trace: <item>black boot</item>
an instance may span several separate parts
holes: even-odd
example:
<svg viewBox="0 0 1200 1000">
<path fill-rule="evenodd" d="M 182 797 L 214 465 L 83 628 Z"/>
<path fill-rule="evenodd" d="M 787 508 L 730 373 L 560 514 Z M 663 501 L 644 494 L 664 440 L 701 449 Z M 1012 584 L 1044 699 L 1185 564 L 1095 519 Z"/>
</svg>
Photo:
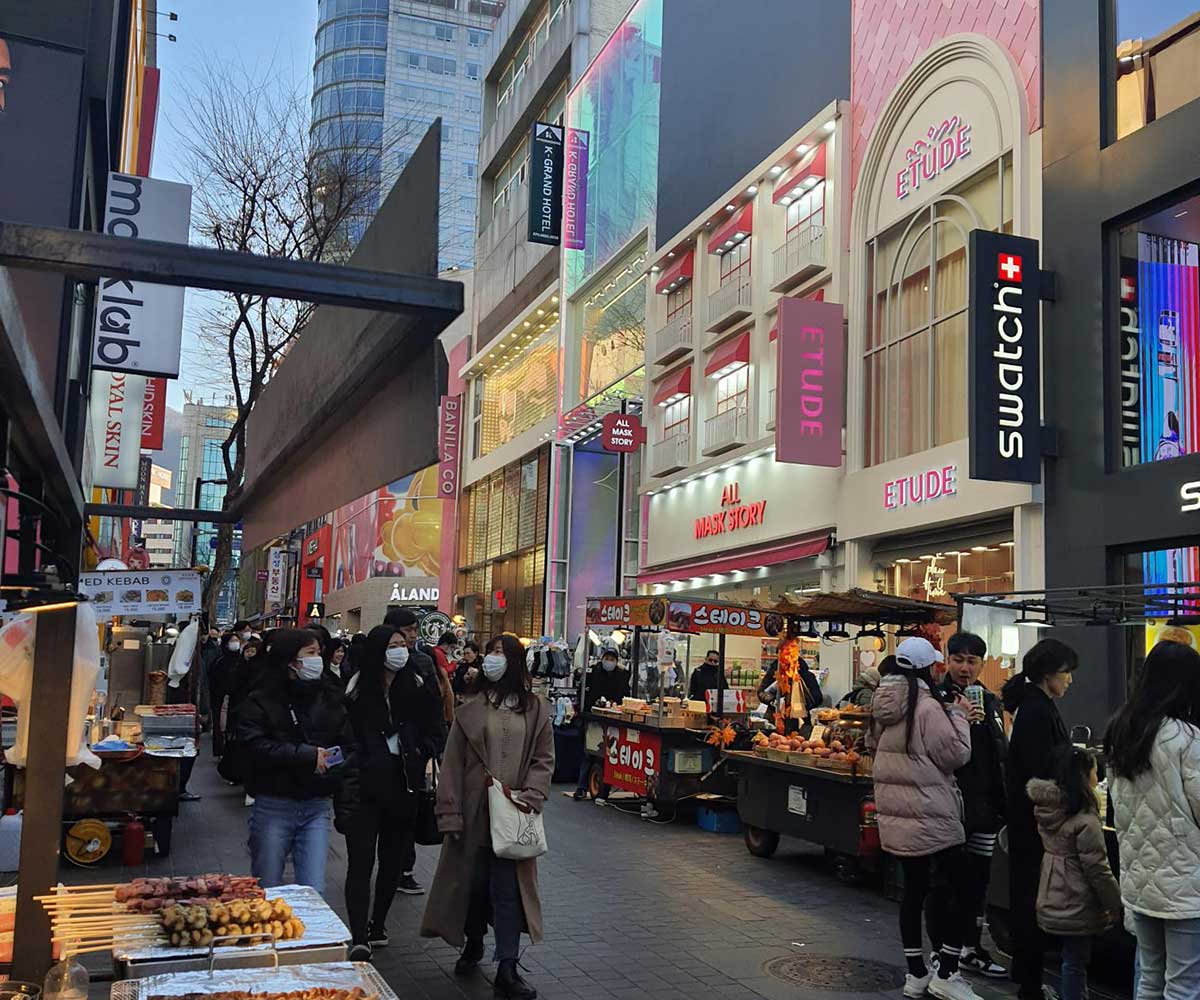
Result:
<svg viewBox="0 0 1200 1000">
<path fill-rule="evenodd" d="M 516 961 L 509 960 L 500 962 L 494 984 L 494 996 L 511 1000 L 534 1000 L 537 996 L 537 991 L 531 986 L 518 974 Z"/>
<path fill-rule="evenodd" d="M 460 976 L 467 975 L 475 971 L 484 954 L 484 945 L 482 939 L 467 939 L 465 946 L 455 966 L 455 974 Z"/>
</svg>

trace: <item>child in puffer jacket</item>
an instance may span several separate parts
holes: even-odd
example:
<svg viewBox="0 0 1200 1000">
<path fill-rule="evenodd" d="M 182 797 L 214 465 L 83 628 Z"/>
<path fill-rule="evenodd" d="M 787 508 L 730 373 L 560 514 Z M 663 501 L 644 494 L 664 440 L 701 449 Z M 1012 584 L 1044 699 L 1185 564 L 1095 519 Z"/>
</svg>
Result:
<svg viewBox="0 0 1200 1000">
<path fill-rule="evenodd" d="M 1097 758 L 1088 749 L 1071 746 L 1059 749 L 1055 761 L 1056 780 L 1032 779 L 1026 785 L 1044 847 L 1037 903 L 1038 924 L 1045 931 L 1062 939 L 1061 1000 L 1084 1000 L 1088 995 L 1087 971 L 1094 937 L 1116 922 L 1121 906 L 1120 888 L 1110 869 L 1095 789 L 1097 782 Z"/>
</svg>

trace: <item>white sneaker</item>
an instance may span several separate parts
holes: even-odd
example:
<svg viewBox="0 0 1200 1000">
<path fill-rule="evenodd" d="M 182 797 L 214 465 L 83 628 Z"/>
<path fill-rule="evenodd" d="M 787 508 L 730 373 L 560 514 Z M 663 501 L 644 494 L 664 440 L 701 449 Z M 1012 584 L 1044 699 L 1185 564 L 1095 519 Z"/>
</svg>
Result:
<svg viewBox="0 0 1200 1000">
<path fill-rule="evenodd" d="M 253 806 L 255 801 L 254 797 L 248 794 L 244 797 L 244 806 L 249 807 Z"/>
<path fill-rule="evenodd" d="M 930 980 L 928 987 L 929 993 L 939 1000 L 981 1000 L 967 981 L 962 977 L 961 973 L 956 972 L 948 978 L 935 977 Z"/>
<path fill-rule="evenodd" d="M 903 993 L 905 997 L 912 998 L 912 1000 L 920 1000 L 925 994 L 931 980 L 932 972 L 928 971 L 924 977 L 918 977 L 910 973 L 906 973 L 906 978 Z"/>
</svg>

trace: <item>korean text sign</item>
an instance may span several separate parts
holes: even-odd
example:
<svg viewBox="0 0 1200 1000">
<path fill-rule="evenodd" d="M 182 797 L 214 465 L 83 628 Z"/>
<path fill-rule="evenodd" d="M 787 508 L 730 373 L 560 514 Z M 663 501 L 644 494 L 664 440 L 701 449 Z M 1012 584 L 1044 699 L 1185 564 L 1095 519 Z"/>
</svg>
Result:
<svg viewBox="0 0 1200 1000">
<path fill-rule="evenodd" d="M 613 726 L 605 728 L 604 782 L 611 787 L 645 796 L 656 783 L 661 769 L 661 738 L 656 734 L 630 728 Z"/>
</svg>

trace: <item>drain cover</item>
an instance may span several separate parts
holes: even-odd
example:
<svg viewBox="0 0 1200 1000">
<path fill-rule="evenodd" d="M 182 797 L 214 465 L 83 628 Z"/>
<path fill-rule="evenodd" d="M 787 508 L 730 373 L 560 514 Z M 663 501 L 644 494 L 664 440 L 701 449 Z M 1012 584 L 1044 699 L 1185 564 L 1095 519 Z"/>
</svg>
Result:
<svg viewBox="0 0 1200 1000">
<path fill-rule="evenodd" d="M 787 956 L 770 960 L 764 964 L 764 971 L 775 978 L 794 984 L 833 991 L 852 992 L 886 991 L 903 987 L 905 980 L 904 969 L 874 960 L 847 957 Z"/>
</svg>

